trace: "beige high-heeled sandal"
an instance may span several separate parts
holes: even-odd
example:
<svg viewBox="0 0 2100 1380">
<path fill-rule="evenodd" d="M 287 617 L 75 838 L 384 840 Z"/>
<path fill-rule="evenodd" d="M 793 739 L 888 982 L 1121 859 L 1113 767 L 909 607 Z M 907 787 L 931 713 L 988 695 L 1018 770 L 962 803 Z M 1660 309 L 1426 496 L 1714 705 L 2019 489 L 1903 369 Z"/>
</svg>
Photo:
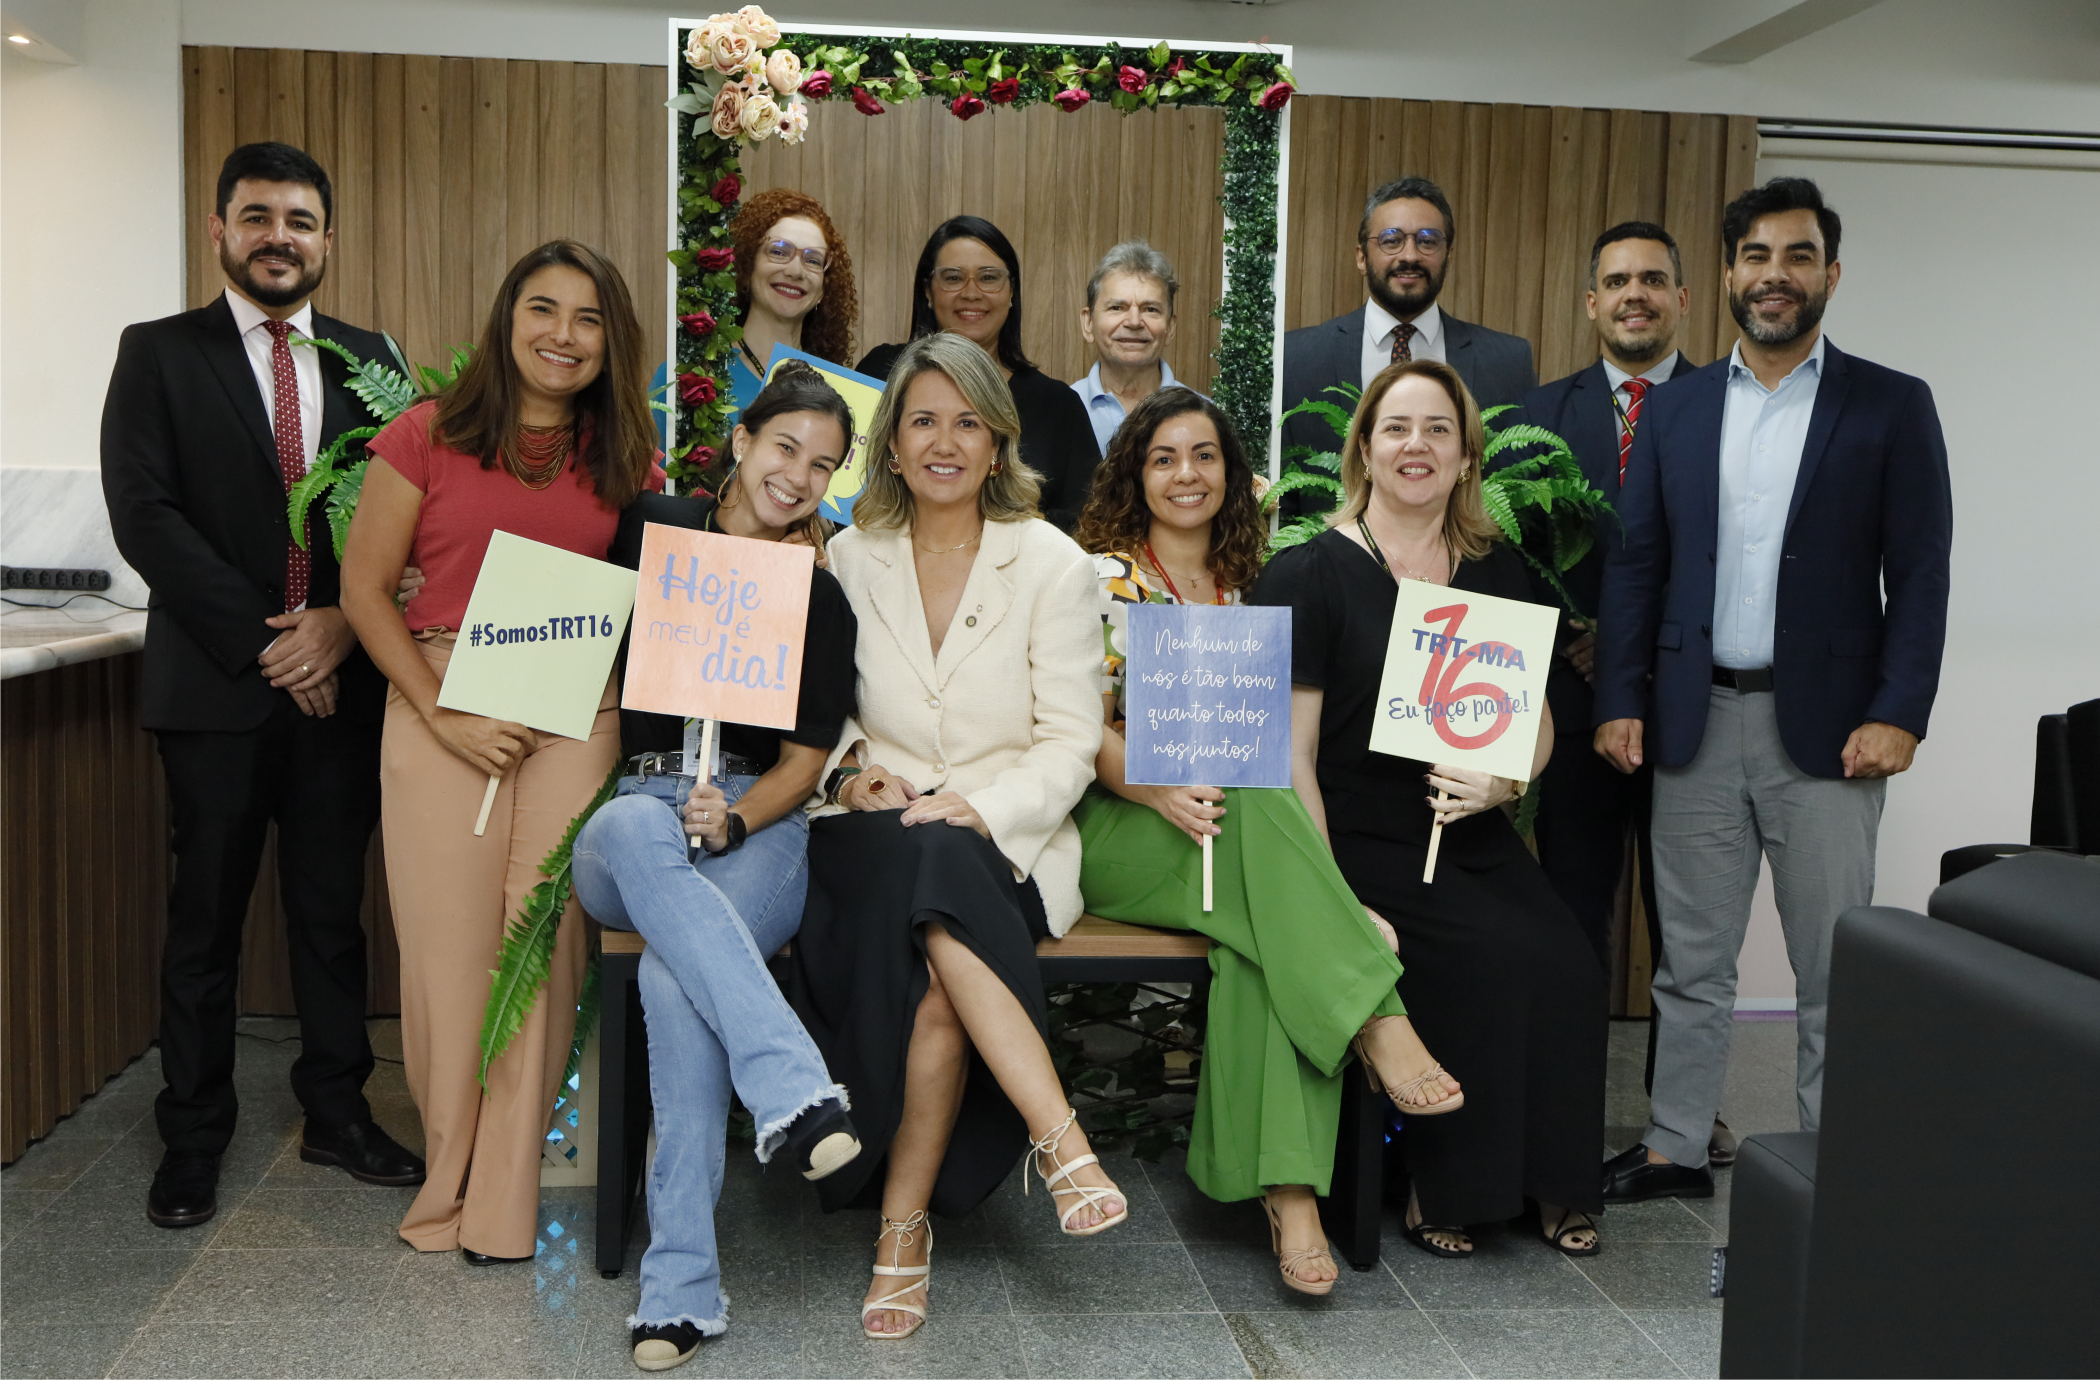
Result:
<svg viewBox="0 0 2100 1380">
<path fill-rule="evenodd" d="M 1310 1261 L 1325 1260 L 1330 1267 L 1335 1267 L 1330 1245 L 1323 1241 L 1321 1248 L 1296 1250 L 1286 1253 L 1281 1246 L 1281 1217 L 1265 1194 L 1261 1204 L 1271 1227 L 1272 1249 L 1278 1257 L 1280 1272 L 1287 1287 L 1307 1295 L 1324 1296 L 1332 1292 L 1338 1276 L 1324 1280 L 1307 1280 L 1296 1273 L 1298 1267 Z"/>
<path fill-rule="evenodd" d="M 1397 1085 L 1385 1084 L 1376 1070 L 1364 1032 L 1360 1032 L 1351 1042 L 1360 1062 L 1373 1086 L 1380 1089 L 1403 1113 L 1420 1117 L 1445 1114 L 1460 1109 L 1464 1104 L 1463 1089 L 1435 1102 L 1419 1100 L 1420 1092 L 1433 1081 L 1449 1076 L 1441 1064 L 1434 1064 L 1427 1072 Z M 1383 1022 L 1405 1018 L 1397 1016 L 1384 1016 L 1366 1023 L 1365 1031 Z"/>
<path fill-rule="evenodd" d="M 1067 1118 L 1043 1138 L 1032 1142 L 1036 1170 L 1053 1196 L 1053 1207 L 1061 1194 L 1077 1195 L 1080 1200 L 1059 1212 L 1060 1231 L 1069 1236 L 1090 1236 L 1107 1230 L 1125 1221 L 1129 1215 L 1128 1200 L 1113 1183 L 1106 1189 L 1080 1185 L 1070 1179 L 1073 1172 L 1088 1165 L 1099 1165 L 1098 1157 L 1091 1153 L 1081 1156 L 1068 1165 L 1060 1160 L 1056 1150 L 1064 1132 L 1076 1123 L 1076 1110 L 1068 1108 Z M 1122 1199 L 1124 1205 L 1119 1212 L 1090 1227 L 1074 1230 L 1069 1224 L 1073 1215 L 1110 1198 Z M 1046 1155 L 1054 1172 L 1043 1170 L 1042 1160 Z M 1024 1195 L 1027 1191 L 1027 1181 L 1024 1175 Z M 1068 1186 L 1057 1187 L 1061 1180 Z"/>
<path fill-rule="evenodd" d="M 872 1266 L 876 1276 L 909 1278 L 917 1281 L 877 1300 L 864 1304 L 861 1315 L 864 1335 L 874 1340 L 902 1340 L 915 1334 L 926 1320 L 930 1301 L 930 1264 L 932 1233 L 926 1212 L 920 1209 L 900 1223 L 882 1217 L 883 1230 L 878 1236 L 878 1250 L 884 1237 L 896 1234 L 897 1240 L 892 1262 L 901 1260 L 902 1250 L 912 1243 L 915 1232 L 923 1227 L 927 1235 L 928 1257 L 926 1264 L 908 1267 L 897 1264 Z M 868 1326 L 869 1315 L 885 1310 L 907 1312 L 918 1320 L 903 1332 L 878 1332 Z M 902 1301 L 909 1295 L 922 1289 L 926 1291 L 925 1302 L 917 1304 Z"/>
</svg>

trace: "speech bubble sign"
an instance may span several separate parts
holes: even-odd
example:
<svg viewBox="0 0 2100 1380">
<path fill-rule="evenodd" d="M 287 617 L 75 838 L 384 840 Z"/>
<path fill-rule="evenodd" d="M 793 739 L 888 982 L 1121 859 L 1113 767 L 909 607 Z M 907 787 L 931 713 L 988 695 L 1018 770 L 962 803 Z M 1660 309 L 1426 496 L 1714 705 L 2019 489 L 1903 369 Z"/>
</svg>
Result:
<svg viewBox="0 0 2100 1380">
<path fill-rule="evenodd" d="M 873 378 L 796 349 L 776 343 L 769 356 L 766 379 L 769 383 L 782 363 L 789 359 L 801 360 L 816 369 L 847 402 L 856 426 L 843 464 L 832 474 L 819 509 L 821 515 L 840 525 L 851 525 L 851 509 L 866 483 L 868 435 L 886 384 L 884 380 Z"/>
<path fill-rule="evenodd" d="M 1126 780 L 1133 784 L 1238 787 L 1290 787 L 1290 674 L 1291 618 L 1288 608 L 1264 607 L 1134 604 L 1127 610 L 1128 662 L 1125 687 Z"/>
<path fill-rule="evenodd" d="M 814 553 L 807 545 L 762 541 L 649 523 L 645 528 L 638 575 L 633 577 L 634 633 L 630 643 L 622 704 L 623 708 L 782 729 L 795 727 Z"/>
<path fill-rule="evenodd" d="M 1559 612 L 1551 607 L 1447 588 L 1416 580 L 1401 580 L 1369 746 L 1375 751 L 1428 762 L 1460 766 L 1512 779 L 1530 780 L 1539 726 L 1544 722 L 1545 689 Z"/>
<path fill-rule="evenodd" d="M 437 702 L 438 706 L 515 722 L 575 740 L 588 739 L 634 599 L 633 574 L 618 566 L 498 530 L 491 535 Z"/>
</svg>

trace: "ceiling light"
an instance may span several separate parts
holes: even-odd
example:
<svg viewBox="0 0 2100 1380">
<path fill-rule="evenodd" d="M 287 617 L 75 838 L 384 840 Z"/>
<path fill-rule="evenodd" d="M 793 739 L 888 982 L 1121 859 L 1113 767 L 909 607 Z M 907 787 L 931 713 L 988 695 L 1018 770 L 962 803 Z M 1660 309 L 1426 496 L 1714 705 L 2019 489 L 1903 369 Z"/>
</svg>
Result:
<svg viewBox="0 0 2100 1380">
<path fill-rule="evenodd" d="M 20 34 L 9 35 L 9 41 L 19 45 L 28 45 L 33 41 L 29 38 Z"/>
</svg>

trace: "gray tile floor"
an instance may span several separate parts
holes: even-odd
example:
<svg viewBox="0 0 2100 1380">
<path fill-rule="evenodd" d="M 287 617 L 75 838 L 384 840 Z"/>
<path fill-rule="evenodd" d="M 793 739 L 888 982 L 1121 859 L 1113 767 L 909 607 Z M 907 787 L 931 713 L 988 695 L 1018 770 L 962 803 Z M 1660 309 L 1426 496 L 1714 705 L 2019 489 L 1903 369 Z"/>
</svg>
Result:
<svg viewBox="0 0 2100 1380">
<path fill-rule="evenodd" d="M 1131 1222 L 1100 1239 L 1062 1240 L 1044 1197 L 1022 1195 L 1018 1174 L 976 1214 L 938 1227 L 932 1321 L 907 1343 L 866 1342 L 855 1323 L 875 1228 L 872 1214 L 819 1215 L 813 1194 L 786 1174 L 761 1174 L 748 1155 L 733 1155 L 719 1218 L 733 1326 L 680 1372 L 694 1376 L 1375 1377 L 1714 1376 L 1721 1314 L 1704 1289 L 1711 1248 L 1727 1236 L 1728 1175 L 1711 1203 L 1658 1202 L 1613 1210 L 1604 1221 L 1605 1254 L 1578 1265 L 1515 1228 L 1481 1232 L 1473 1260 L 1438 1261 L 1406 1245 L 1389 1217 L 1384 1262 L 1369 1273 L 1347 1271 L 1327 1300 L 1306 1300 L 1280 1285 L 1258 1206 L 1206 1201 L 1171 1162 L 1147 1166 L 1112 1155 L 1109 1167 L 1133 1200 Z M 629 1244 L 629 1270 L 610 1282 L 593 1271 L 589 1190 L 545 1193 L 535 1266 L 473 1270 L 452 1255 L 417 1256 L 392 1234 L 413 1191 L 367 1187 L 297 1160 L 298 1110 L 287 1087 L 289 1024 L 249 1021 L 240 1048 L 241 1128 L 224 1165 L 219 1216 L 204 1228 L 164 1232 L 145 1222 L 142 1197 L 160 1151 L 150 1114 L 159 1065 L 149 1052 L 0 1175 L 0 1376 L 503 1376 L 634 1377 L 623 1320 L 635 1305 L 640 1238 Z M 1743 1134 L 1794 1127 L 1792 1022 L 1739 1022 L 1724 1115 Z M 1646 1116 L 1640 1078 L 1646 1026 L 1614 1025 L 1606 1145 L 1630 1144 Z M 379 1119 L 413 1144 L 417 1127 L 398 1064 L 383 1063 L 371 1086 Z M 383 1053 L 399 1035 L 383 1022 L 374 1034 Z"/>
</svg>

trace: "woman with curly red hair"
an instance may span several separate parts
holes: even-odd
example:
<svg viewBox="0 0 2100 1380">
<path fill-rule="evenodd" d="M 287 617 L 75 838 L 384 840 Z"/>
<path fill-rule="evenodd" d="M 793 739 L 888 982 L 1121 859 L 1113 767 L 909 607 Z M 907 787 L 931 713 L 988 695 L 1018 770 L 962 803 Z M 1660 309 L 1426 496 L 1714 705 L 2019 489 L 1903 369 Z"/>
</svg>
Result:
<svg viewBox="0 0 2100 1380">
<path fill-rule="evenodd" d="M 1158 390 L 1133 408 L 1111 440 L 1075 536 L 1095 556 L 1101 591 L 1104 732 L 1092 786 L 1073 813 L 1082 842 L 1081 890 L 1088 912 L 1118 921 L 1198 931 L 1213 939 L 1210 1010 L 1187 1168 L 1197 1187 L 1220 1202 L 1262 1197 L 1285 1286 L 1304 1294 L 1328 1294 L 1339 1274 L 1319 1222 L 1316 1197 L 1330 1190 L 1343 1074 L 1352 1047 L 1405 1113 L 1420 1117 L 1459 1109 L 1463 1094 L 1418 1040 L 1394 988 L 1401 972 L 1391 926 L 1357 902 L 1296 791 L 1130 784 L 1126 778 L 1123 701 L 1128 609 L 1132 604 L 1235 604 L 1256 583 L 1268 537 L 1250 467 L 1229 420 L 1214 404 L 1183 386 Z M 1214 908 L 1204 911 L 1199 841 L 1213 839 Z"/>
<path fill-rule="evenodd" d="M 776 188 L 755 194 L 744 202 L 730 228 L 735 253 L 738 323 L 744 332 L 727 370 L 733 395 L 741 411 L 761 389 L 773 346 L 782 344 L 843 366 L 851 358 L 852 328 L 859 309 L 852 262 L 845 243 L 820 203 L 796 189 Z"/>
</svg>

